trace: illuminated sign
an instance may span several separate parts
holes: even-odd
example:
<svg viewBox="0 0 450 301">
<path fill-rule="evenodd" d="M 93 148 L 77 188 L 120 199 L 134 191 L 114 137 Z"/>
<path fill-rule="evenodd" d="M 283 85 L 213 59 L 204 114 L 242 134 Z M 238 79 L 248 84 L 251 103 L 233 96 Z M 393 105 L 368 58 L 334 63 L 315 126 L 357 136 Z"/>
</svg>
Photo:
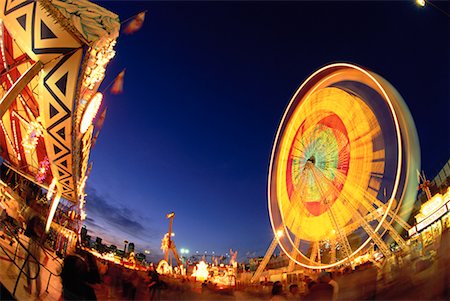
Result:
<svg viewBox="0 0 450 301">
<path fill-rule="evenodd" d="M 447 212 L 447 206 L 443 206 L 431 215 L 423 220 L 422 222 L 418 223 L 416 227 L 418 232 L 425 228 L 429 225 L 431 224 Z"/>
<path fill-rule="evenodd" d="M 443 199 L 441 195 L 439 194 L 437 194 L 431 199 L 429 201 L 422 205 L 421 209 L 421 213 L 425 216 L 428 216 L 443 204 Z"/>
</svg>

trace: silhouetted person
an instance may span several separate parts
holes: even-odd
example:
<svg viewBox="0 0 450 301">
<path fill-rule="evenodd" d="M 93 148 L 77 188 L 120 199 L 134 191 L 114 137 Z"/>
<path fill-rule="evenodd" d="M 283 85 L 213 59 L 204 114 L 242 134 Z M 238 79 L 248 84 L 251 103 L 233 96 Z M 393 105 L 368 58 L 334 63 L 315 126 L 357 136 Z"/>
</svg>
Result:
<svg viewBox="0 0 450 301">
<path fill-rule="evenodd" d="M 309 290 L 309 292 L 306 297 L 305 300 L 329 300 L 331 301 L 333 298 L 333 286 L 328 283 L 330 280 L 328 273 L 324 272 L 323 272 L 319 275 L 318 282 L 314 284 L 313 284 Z"/>
<path fill-rule="evenodd" d="M 161 290 L 161 281 L 160 281 L 158 272 L 155 270 L 153 266 L 152 267 L 151 265 L 150 270 L 148 273 L 148 286 L 150 294 L 150 300 L 160 300 Z"/>
<path fill-rule="evenodd" d="M 204 294 L 208 291 L 208 285 L 206 280 L 204 280 L 201 286 L 201 293 Z"/>
<path fill-rule="evenodd" d="M 32 282 L 31 278 L 35 277 L 40 270 L 38 267 L 40 263 L 41 255 L 41 249 L 40 242 L 43 238 L 45 233 L 44 228 L 43 222 L 39 216 L 33 215 L 27 222 L 26 229 L 24 234 L 29 237 L 28 249 L 28 253 L 26 259 L 26 267 L 25 267 L 27 275 L 27 286 L 23 287 L 30 295 L 32 291 Z M 40 295 L 41 287 L 40 274 L 35 279 L 36 289 L 35 294 L 37 297 Z"/>
<path fill-rule="evenodd" d="M 271 295 L 271 301 L 282 301 L 286 300 L 283 294 L 283 287 L 281 282 L 280 281 L 276 281 L 273 285 Z"/>
<path fill-rule="evenodd" d="M 288 299 L 289 300 L 300 300 L 300 293 L 299 288 L 297 284 L 292 284 L 289 286 Z"/>
<path fill-rule="evenodd" d="M 61 274 L 63 290 L 63 300 L 78 300 L 76 301 L 85 300 L 97 300 L 94 289 L 88 284 L 88 265 L 83 257 L 76 255 L 70 255 L 66 257 L 65 256 L 63 268 Z"/>
</svg>

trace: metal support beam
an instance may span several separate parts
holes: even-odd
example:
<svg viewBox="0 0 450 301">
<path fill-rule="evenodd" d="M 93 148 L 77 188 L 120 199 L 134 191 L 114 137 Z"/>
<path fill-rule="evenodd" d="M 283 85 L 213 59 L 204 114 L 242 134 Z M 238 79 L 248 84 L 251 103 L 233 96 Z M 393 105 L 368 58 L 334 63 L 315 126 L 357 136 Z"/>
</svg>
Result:
<svg viewBox="0 0 450 301">
<path fill-rule="evenodd" d="M 296 236 L 294 244 L 294 248 L 293 246 L 291 253 L 291 257 L 296 258 L 297 255 L 296 248 L 299 249 L 300 245 L 300 237 L 298 236 Z M 293 271 L 295 267 L 295 261 L 291 259 L 289 262 L 288 269 L 289 272 Z"/>
<path fill-rule="evenodd" d="M 276 237 L 275 236 L 265 255 L 251 279 L 251 282 L 256 282 L 259 278 L 265 268 L 271 257 L 277 245 L 278 245 L 278 241 Z"/>
<path fill-rule="evenodd" d="M 0 120 L 11 105 L 22 91 L 40 71 L 44 66 L 43 62 L 37 61 L 24 73 L 21 76 L 4 95 L 0 102 Z"/>
</svg>

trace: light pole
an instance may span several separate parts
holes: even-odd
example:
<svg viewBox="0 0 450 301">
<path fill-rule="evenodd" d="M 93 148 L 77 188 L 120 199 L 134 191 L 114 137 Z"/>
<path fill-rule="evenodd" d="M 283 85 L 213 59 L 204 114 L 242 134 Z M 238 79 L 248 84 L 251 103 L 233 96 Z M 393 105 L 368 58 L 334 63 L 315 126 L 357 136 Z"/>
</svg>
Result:
<svg viewBox="0 0 450 301">
<path fill-rule="evenodd" d="M 182 254 L 181 258 L 182 258 L 183 265 L 185 264 L 186 266 L 185 268 L 186 270 L 187 273 L 187 257 L 190 251 L 188 250 L 190 249 L 181 248 L 180 251 L 181 255 Z M 186 257 L 183 255 L 186 254 Z"/>
</svg>

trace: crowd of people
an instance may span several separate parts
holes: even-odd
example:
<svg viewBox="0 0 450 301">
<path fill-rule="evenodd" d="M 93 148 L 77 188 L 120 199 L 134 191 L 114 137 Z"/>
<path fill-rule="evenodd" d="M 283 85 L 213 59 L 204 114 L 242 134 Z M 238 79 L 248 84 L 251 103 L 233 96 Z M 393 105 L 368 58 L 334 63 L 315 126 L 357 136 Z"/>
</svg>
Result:
<svg viewBox="0 0 450 301">
<path fill-rule="evenodd" d="M 76 254 L 69 255 L 65 257 L 61 277 L 63 290 L 62 295 L 62 300 L 160 300 L 161 296 L 161 290 L 166 288 L 166 284 L 161 278 L 152 265 L 147 271 L 137 270 L 129 268 L 107 261 L 98 258 L 86 251 L 82 250 L 78 250 Z"/>
<path fill-rule="evenodd" d="M 423 266 L 421 261 L 404 262 L 400 264 L 395 260 L 395 267 L 381 267 L 368 262 L 352 268 L 348 267 L 339 271 L 330 272 L 324 271 L 317 274 L 303 277 L 294 283 L 277 281 L 272 284 L 270 292 L 257 294 L 246 292 L 245 287 L 241 287 L 228 296 L 219 296 L 217 290 L 212 289 L 212 284 L 206 280 L 203 284 L 190 282 L 189 277 L 175 278 L 159 275 L 151 265 L 148 271 L 138 271 L 97 258 L 90 253 L 83 251 L 65 258 L 63 271 L 61 275 L 63 287 L 63 300 L 170 300 L 174 299 L 181 300 L 238 300 L 242 299 L 253 300 L 287 301 L 292 300 L 396 300 L 400 299 L 423 300 L 450 300 L 450 281 L 448 268 L 450 260 L 450 234 L 445 231 L 435 260 L 428 266 Z M 421 282 L 417 280 L 423 272 L 427 273 Z M 258 285 L 260 292 L 264 291 L 264 286 Z M 385 270 L 391 274 L 387 277 Z M 390 261 L 386 260 L 385 265 Z"/>
<path fill-rule="evenodd" d="M 450 234 L 446 230 L 442 235 L 439 247 L 434 253 L 434 257 L 423 256 L 413 259 L 391 257 L 384 261 L 384 267 L 376 266 L 370 262 L 352 268 L 348 267 L 332 273 L 324 271 L 314 276 L 305 276 L 294 283 L 276 281 L 271 287 L 271 292 L 264 291 L 264 286 L 259 286 L 260 294 L 248 293 L 241 287 L 230 296 L 235 299 L 253 299 L 278 301 L 285 300 L 392 300 L 400 298 L 426 300 L 450 300 L 450 279 L 449 275 L 450 251 Z M 192 299 L 215 300 L 218 292 L 209 281 L 202 285 L 187 278 L 173 278 L 159 275 L 152 265 L 147 271 L 134 270 L 99 258 L 86 251 L 79 249 L 76 253 L 65 257 L 61 277 L 63 288 L 61 300 L 129 300 Z M 41 241 L 44 234 L 43 221 L 32 217 L 28 221 L 24 235 L 29 237 L 28 249 L 31 257 L 41 260 L 40 249 Z M 35 292 L 37 297 L 41 291 L 41 284 L 38 278 L 32 281 L 28 280 L 24 289 Z M 34 260 L 28 260 L 25 266 L 26 274 L 32 274 Z"/>
</svg>

